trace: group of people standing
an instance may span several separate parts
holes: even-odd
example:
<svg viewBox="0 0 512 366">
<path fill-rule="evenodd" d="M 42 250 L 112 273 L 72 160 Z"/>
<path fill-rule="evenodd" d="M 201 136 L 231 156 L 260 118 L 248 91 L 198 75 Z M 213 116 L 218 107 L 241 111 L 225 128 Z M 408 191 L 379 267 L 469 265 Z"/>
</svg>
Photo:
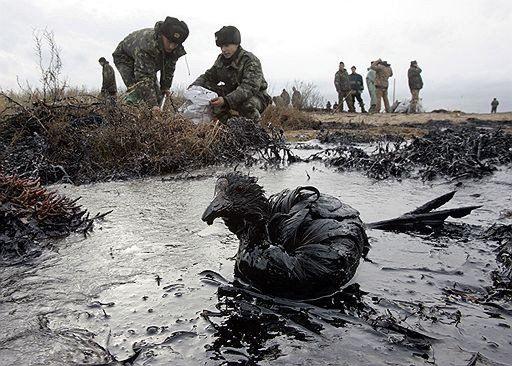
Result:
<svg viewBox="0 0 512 366">
<path fill-rule="evenodd" d="M 303 101 L 301 92 L 294 86 L 292 88 L 292 94 L 291 98 L 287 90 L 284 88 L 279 96 L 276 96 L 272 98 L 273 101 L 276 106 L 285 107 L 290 107 L 290 103 L 293 108 L 302 109 L 303 105 Z"/>
<path fill-rule="evenodd" d="M 361 75 L 356 72 L 356 66 L 351 66 L 351 74 L 349 74 L 345 68 L 344 62 L 339 62 L 339 68 L 334 77 L 334 83 L 338 96 L 338 101 L 334 106 L 334 110 L 341 112 L 344 110 L 344 104 L 346 104 L 349 112 L 356 112 L 355 107 L 355 101 L 357 100 L 359 104 L 361 112 L 366 113 L 365 107 L 361 95 L 364 89 L 363 79 Z M 394 75 L 391 66 L 387 61 L 379 60 L 372 61 L 366 76 L 366 83 L 370 97 L 370 107 L 368 112 L 373 113 L 379 113 L 383 102 L 386 113 L 391 113 L 391 108 L 388 96 L 389 78 Z M 408 71 L 408 81 L 412 97 L 410 107 L 410 112 L 416 113 L 419 99 L 419 93 L 423 86 L 423 81 L 421 75 L 422 70 L 419 67 L 417 61 L 411 61 L 410 67 Z"/>
</svg>

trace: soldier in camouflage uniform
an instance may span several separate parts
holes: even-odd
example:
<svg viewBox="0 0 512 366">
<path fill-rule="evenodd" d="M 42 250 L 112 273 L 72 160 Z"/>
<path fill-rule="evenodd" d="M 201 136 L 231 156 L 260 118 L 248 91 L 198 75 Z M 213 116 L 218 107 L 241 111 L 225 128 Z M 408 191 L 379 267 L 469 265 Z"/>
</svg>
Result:
<svg viewBox="0 0 512 366">
<path fill-rule="evenodd" d="M 167 17 L 164 21 L 157 22 L 153 28 L 148 28 L 135 31 L 128 35 L 124 40 L 120 42 L 113 54 L 113 60 L 128 90 L 127 101 L 133 103 L 144 102 L 157 109 L 164 95 L 170 95 L 169 90 L 172 84 L 176 63 L 179 58 L 186 54 L 183 44 L 189 33 L 188 27 L 184 22 L 172 17 Z M 159 70 L 161 74 L 159 84 L 156 75 Z"/>
<path fill-rule="evenodd" d="M 241 36 L 239 30 L 233 26 L 225 26 L 215 33 L 216 45 L 221 48 L 222 53 L 217 58 L 213 66 L 191 84 L 203 87 L 216 92 L 220 96 L 210 101 L 215 117 L 224 122 L 233 115 L 232 111 L 236 111 L 241 116 L 255 120 L 259 120 L 263 111 L 273 101 L 267 93 L 267 83 L 264 77 L 259 59 L 254 55 L 241 47 Z"/>
<path fill-rule="evenodd" d="M 107 60 L 102 56 L 98 61 L 102 67 L 102 82 L 101 95 L 107 102 L 111 104 L 115 104 L 115 101 L 117 93 L 117 88 L 114 70 Z"/>
<path fill-rule="evenodd" d="M 349 112 L 355 112 L 354 106 L 352 102 L 351 94 L 351 90 L 348 73 L 344 67 L 344 63 L 340 61 L 339 66 L 339 70 L 335 74 L 334 82 L 338 95 L 338 111 L 342 113 L 343 109 L 344 101 L 346 101 L 348 108 Z"/>
</svg>

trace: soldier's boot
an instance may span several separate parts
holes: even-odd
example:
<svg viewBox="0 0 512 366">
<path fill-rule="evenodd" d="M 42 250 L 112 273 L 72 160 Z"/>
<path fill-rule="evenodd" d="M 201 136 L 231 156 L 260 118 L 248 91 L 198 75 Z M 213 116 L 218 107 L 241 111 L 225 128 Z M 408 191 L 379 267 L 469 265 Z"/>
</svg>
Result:
<svg viewBox="0 0 512 366">
<path fill-rule="evenodd" d="M 367 110 L 366 112 L 364 103 L 360 103 L 361 114 L 362 113 L 367 113 Z"/>
</svg>

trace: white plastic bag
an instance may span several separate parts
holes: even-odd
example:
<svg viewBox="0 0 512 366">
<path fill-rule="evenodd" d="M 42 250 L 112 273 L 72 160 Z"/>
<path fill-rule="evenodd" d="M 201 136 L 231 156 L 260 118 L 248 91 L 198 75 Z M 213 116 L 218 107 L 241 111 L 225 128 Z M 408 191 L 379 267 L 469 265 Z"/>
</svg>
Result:
<svg viewBox="0 0 512 366">
<path fill-rule="evenodd" d="M 184 117 L 191 120 L 196 124 L 210 122 L 213 117 L 211 107 L 209 103 L 211 99 L 218 97 L 217 93 L 214 92 L 199 86 L 192 86 L 184 92 L 185 102 L 178 110 Z"/>
<path fill-rule="evenodd" d="M 412 113 L 411 106 L 411 100 L 405 98 L 400 101 L 394 102 L 399 104 L 394 108 L 393 112 L 396 113 Z M 419 99 L 416 105 L 416 113 L 421 113 L 425 112 L 425 111 L 422 105 L 422 101 L 423 100 Z"/>
</svg>

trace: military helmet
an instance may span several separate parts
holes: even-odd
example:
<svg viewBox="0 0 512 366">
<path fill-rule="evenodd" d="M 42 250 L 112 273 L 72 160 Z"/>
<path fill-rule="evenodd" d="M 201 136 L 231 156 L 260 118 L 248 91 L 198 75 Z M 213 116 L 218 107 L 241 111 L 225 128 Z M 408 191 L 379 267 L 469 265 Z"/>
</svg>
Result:
<svg viewBox="0 0 512 366">
<path fill-rule="evenodd" d="M 183 43 L 189 35 L 189 31 L 188 27 L 185 22 L 181 21 L 176 18 L 167 16 L 160 28 L 161 34 L 165 36 L 169 41 L 179 44 Z"/>
<path fill-rule="evenodd" d="M 235 44 L 239 45 L 241 42 L 241 36 L 240 32 L 236 27 L 232 26 L 223 26 L 220 30 L 215 33 L 215 41 L 217 46 L 220 47 L 227 44 Z"/>
</svg>

